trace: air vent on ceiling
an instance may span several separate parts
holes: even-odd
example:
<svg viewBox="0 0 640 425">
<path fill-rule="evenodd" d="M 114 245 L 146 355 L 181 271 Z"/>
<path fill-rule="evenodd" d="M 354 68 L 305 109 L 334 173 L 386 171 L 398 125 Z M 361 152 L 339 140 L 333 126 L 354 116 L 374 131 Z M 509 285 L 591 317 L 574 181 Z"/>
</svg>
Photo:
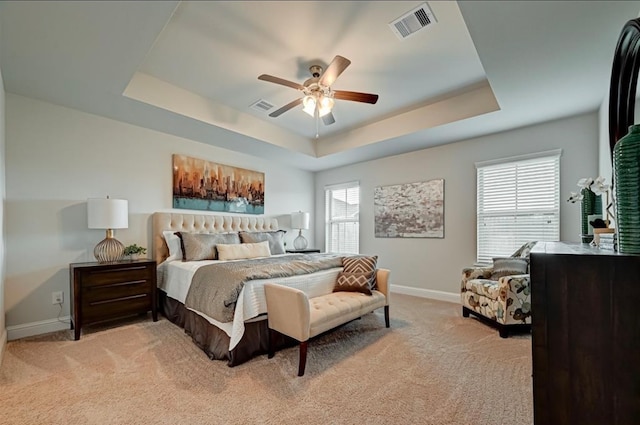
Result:
<svg viewBox="0 0 640 425">
<path fill-rule="evenodd" d="M 262 112 L 266 112 L 273 108 L 275 105 L 263 99 L 260 99 L 252 104 L 250 107 L 251 108 L 257 111 Z"/>
<path fill-rule="evenodd" d="M 388 24 L 389 26 L 399 39 L 403 40 L 411 36 L 430 25 L 437 22 L 435 17 L 426 2 L 424 3 Z"/>
</svg>

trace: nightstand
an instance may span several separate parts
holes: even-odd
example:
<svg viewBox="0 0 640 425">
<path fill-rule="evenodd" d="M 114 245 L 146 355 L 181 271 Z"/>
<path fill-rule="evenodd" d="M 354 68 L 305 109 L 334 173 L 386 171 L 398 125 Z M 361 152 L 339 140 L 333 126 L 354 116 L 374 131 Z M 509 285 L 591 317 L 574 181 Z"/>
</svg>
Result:
<svg viewBox="0 0 640 425">
<path fill-rule="evenodd" d="M 152 260 L 132 260 L 107 263 L 90 262 L 70 264 L 71 296 L 73 300 L 72 309 L 72 328 L 75 332 L 75 340 L 79 340 L 82 326 L 94 323 L 140 313 L 152 312 L 153 322 L 157 321 L 156 278 L 156 262 Z"/>
<path fill-rule="evenodd" d="M 320 251 L 319 249 L 307 248 L 308 249 L 296 250 L 286 250 L 286 253 L 320 253 Z"/>
</svg>

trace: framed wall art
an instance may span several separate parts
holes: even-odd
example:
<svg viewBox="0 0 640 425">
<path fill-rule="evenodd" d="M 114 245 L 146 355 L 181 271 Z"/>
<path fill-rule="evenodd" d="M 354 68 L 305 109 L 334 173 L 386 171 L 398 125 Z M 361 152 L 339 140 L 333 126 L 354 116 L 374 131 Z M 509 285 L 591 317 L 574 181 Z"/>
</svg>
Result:
<svg viewBox="0 0 640 425">
<path fill-rule="evenodd" d="M 381 238 L 444 238 L 444 179 L 435 179 L 427 181 L 387 186 L 376 187 L 374 191 L 374 206 L 375 236 Z"/>
<path fill-rule="evenodd" d="M 264 214 L 264 173 L 256 171 L 230 166 L 182 155 L 174 154 L 172 158 L 173 166 L 173 208 L 252 214 Z"/>
</svg>

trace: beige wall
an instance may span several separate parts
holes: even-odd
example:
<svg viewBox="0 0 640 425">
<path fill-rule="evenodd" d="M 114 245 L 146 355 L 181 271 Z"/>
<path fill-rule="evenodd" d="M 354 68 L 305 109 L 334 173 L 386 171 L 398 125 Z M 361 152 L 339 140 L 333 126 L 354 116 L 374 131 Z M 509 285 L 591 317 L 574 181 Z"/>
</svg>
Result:
<svg viewBox="0 0 640 425">
<path fill-rule="evenodd" d="M 300 210 L 310 211 L 314 220 L 313 174 L 266 160 L 43 102 L 7 93 L 6 100 L 6 174 L 7 270 L 5 294 L 6 318 L 10 339 L 30 334 L 65 328 L 67 324 L 57 320 L 59 313 L 62 317 L 69 315 L 69 262 L 93 261 L 92 249 L 104 236 L 104 231 L 87 229 L 86 198 L 107 196 L 129 199 L 129 229 L 116 230 L 116 237 L 126 245 L 134 243 L 151 248 L 150 214 L 156 211 L 171 211 L 172 189 L 171 154 L 176 153 L 265 172 L 265 215 L 277 217 L 284 229 L 290 227 L 289 213 Z M 63 291 L 65 299 L 62 311 L 50 302 L 52 291 Z M 288 246 L 292 246 L 296 233 L 290 230 L 286 236 Z M 313 232 L 305 232 L 310 244 L 314 245 Z"/>
<path fill-rule="evenodd" d="M 407 293 L 452 300 L 456 299 L 459 289 L 461 269 L 474 263 L 476 256 L 476 162 L 562 148 L 560 175 L 561 240 L 578 241 L 579 229 L 579 205 L 565 202 L 570 191 L 575 191 L 577 179 L 598 173 L 598 113 L 578 116 L 423 150 L 320 172 L 316 174 L 316 232 L 318 243 L 322 243 L 324 212 L 323 190 L 325 185 L 358 180 L 361 188 L 360 239 L 360 253 L 379 255 L 380 266 L 392 269 L 392 284 L 408 287 Z M 424 239 L 374 238 L 373 193 L 375 187 L 428 180 L 445 178 L 445 239 Z"/>
</svg>

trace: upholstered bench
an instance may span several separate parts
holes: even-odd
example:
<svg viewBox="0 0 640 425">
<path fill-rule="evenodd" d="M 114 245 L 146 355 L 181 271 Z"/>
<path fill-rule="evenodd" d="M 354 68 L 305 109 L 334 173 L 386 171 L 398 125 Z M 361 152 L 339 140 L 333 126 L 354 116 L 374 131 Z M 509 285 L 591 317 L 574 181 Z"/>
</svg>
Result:
<svg viewBox="0 0 640 425">
<path fill-rule="evenodd" d="M 264 285 L 267 307 L 268 326 L 271 334 L 269 340 L 269 359 L 275 355 L 271 341 L 274 341 L 273 332 L 278 332 L 288 336 L 300 342 L 298 376 L 303 376 L 305 371 L 307 351 L 307 344 L 309 339 L 345 323 L 358 318 L 379 308 L 384 306 L 385 324 L 389 328 L 389 270 L 379 268 L 376 272 L 377 285 L 370 296 L 359 292 L 334 292 L 315 297 L 309 298 L 303 291 L 282 285 L 270 283 Z"/>
</svg>

